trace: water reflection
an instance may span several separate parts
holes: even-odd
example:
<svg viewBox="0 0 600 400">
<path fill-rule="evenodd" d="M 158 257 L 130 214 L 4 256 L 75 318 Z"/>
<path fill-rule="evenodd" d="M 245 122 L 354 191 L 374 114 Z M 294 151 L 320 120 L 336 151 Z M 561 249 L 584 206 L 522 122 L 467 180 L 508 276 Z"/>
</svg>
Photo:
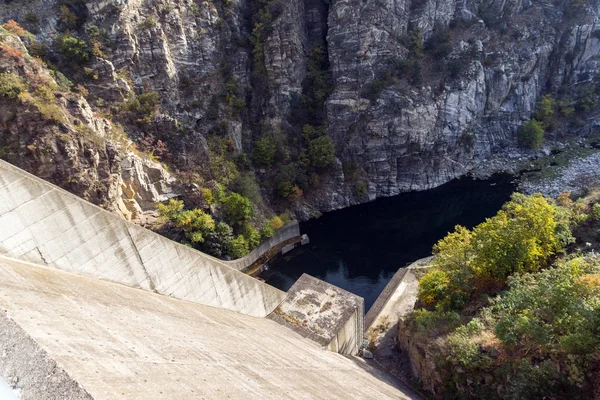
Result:
<svg viewBox="0 0 600 400">
<path fill-rule="evenodd" d="M 439 188 L 428 191 L 405 194 L 326 214 L 321 218 L 301 224 L 301 231 L 308 234 L 311 240 L 310 244 L 292 251 L 274 262 L 261 275 L 268 283 L 286 291 L 304 272 L 362 296 L 365 300 L 365 310 L 369 308 L 396 271 L 412 261 L 430 255 L 432 245 L 459 224 L 471 227 L 496 213 L 504 202 L 508 200 L 515 187 L 508 176 L 497 176 L 487 181 L 466 179 L 456 180 Z"/>
</svg>

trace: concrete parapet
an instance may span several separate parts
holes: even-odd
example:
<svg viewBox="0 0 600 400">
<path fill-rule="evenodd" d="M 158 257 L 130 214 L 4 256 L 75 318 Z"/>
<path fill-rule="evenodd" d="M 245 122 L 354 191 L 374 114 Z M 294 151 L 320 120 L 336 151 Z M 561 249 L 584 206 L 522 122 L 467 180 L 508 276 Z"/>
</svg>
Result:
<svg viewBox="0 0 600 400">
<path fill-rule="evenodd" d="M 126 221 L 53 185 L 0 160 L 0 254 L 68 271 L 75 272 L 190 301 L 254 316 L 263 317 L 270 313 L 282 300 L 285 293 L 238 271 L 220 260 L 185 246 L 176 243 L 141 227 Z M 295 234 L 298 225 L 287 229 L 284 233 Z"/>
<path fill-rule="evenodd" d="M 298 221 L 293 221 L 276 231 L 273 237 L 267 240 L 247 255 L 239 259 L 230 261 L 222 261 L 227 265 L 239 271 L 243 271 L 259 260 L 259 258 L 272 249 L 282 243 L 295 238 L 300 238 L 300 231 Z"/>
<path fill-rule="evenodd" d="M 363 342 L 363 328 L 364 300 L 360 297 L 304 273 L 289 290 L 286 297 L 268 318 L 273 320 L 318 343 L 329 350 L 345 354 L 356 355 Z"/>
</svg>

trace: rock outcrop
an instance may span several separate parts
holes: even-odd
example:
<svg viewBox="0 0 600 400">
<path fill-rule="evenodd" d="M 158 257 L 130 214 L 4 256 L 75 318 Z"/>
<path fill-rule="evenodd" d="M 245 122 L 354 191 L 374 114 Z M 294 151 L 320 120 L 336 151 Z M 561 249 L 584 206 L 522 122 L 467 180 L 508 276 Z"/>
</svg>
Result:
<svg viewBox="0 0 600 400">
<path fill-rule="evenodd" d="M 233 152 L 251 154 L 254 141 L 265 132 L 283 132 L 281 163 L 300 160 L 301 127 L 294 119 L 305 99 L 311 72 L 311 53 L 317 45 L 324 52 L 330 84 L 323 119 L 335 144 L 337 161 L 304 191 L 304 196 L 296 205 L 297 212 L 305 216 L 407 191 L 431 188 L 467 173 L 511 167 L 511 160 L 532 154 L 517 148 L 517 130 L 531 118 L 541 95 L 548 93 L 575 102 L 597 77 L 600 44 L 597 0 L 559 0 L 552 2 L 469 0 L 317 0 L 145 1 L 141 0 L 61 1 L 30 0 L 0 3 L 0 15 L 20 21 L 53 49 L 55 36 L 65 29 L 59 9 L 62 3 L 79 13 L 76 30 L 84 37 L 92 25 L 103 31 L 104 49 L 91 60 L 96 76 L 88 85 L 91 98 L 117 102 L 136 91 L 156 90 L 160 95 L 161 115 L 152 126 L 127 131 L 135 140 L 151 132 L 169 145 L 176 168 L 210 175 L 208 166 L 220 160 L 211 143 L 224 137 Z M 567 123 L 547 135 L 549 142 L 572 131 Z M 591 114 L 577 123 L 594 128 L 595 118 Z M 267 183 L 267 201 L 273 188 Z M 266 173 L 265 180 L 270 181 L 274 173 Z M 26 18 L 34 11 L 38 19 Z"/>
<path fill-rule="evenodd" d="M 0 44 L 5 51 L 11 51 L 14 56 L 0 58 L 0 69 L 3 93 L 0 97 L 0 155 L 12 163 L 112 211 L 118 212 L 127 219 L 145 223 L 145 214 L 152 215 L 157 202 L 176 196 L 174 180 L 161 164 L 134 153 L 132 143 L 124 134 L 119 126 L 93 112 L 88 102 L 79 94 L 64 90 L 44 64 L 29 55 L 23 43 L 17 36 L 4 31 L 0 37 Z"/>
</svg>

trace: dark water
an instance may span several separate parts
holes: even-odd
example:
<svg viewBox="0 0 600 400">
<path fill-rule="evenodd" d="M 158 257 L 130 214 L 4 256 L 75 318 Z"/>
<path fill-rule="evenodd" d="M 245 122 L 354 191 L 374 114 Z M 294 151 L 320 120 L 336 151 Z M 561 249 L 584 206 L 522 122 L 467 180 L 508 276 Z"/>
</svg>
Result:
<svg viewBox="0 0 600 400">
<path fill-rule="evenodd" d="M 298 248 L 274 261 L 260 275 L 267 283 L 286 291 L 305 272 L 363 297 L 367 311 L 397 270 L 418 259 L 430 255 L 433 244 L 442 238 L 458 224 L 471 228 L 486 218 L 494 215 L 509 198 L 515 187 L 508 176 L 496 176 L 484 181 L 465 178 L 456 180 L 433 190 L 408 193 L 325 214 L 321 218 L 302 223 L 300 229 L 309 236 L 311 243 Z"/>
</svg>

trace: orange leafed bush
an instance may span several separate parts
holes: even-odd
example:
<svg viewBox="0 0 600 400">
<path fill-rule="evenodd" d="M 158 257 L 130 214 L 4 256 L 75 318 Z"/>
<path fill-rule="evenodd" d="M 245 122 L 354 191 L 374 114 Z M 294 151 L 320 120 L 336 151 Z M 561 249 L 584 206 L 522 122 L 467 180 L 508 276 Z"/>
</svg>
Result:
<svg viewBox="0 0 600 400">
<path fill-rule="evenodd" d="M 0 49 L 2 52 L 2 56 L 7 57 L 12 57 L 18 60 L 20 60 L 24 55 L 24 53 L 20 50 L 16 48 L 5 43 L 0 43 Z"/>
<path fill-rule="evenodd" d="M 29 34 L 29 32 L 20 26 L 17 22 L 13 20 L 9 20 L 9 21 L 4 24 L 3 23 L 3 28 L 12 33 L 20 37 L 25 36 Z"/>
</svg>

